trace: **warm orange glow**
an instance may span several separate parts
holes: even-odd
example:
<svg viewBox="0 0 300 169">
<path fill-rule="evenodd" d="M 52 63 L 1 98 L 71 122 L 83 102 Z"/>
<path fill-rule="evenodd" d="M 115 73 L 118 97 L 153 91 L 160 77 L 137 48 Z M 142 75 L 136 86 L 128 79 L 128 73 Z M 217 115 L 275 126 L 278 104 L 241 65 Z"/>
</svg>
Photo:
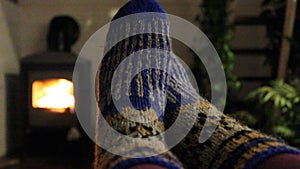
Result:
<svg viewBox="0 0 300 169">
<path fill-rule="evenodd" d="M 64 79 L 50 79 L 46 80 L 42 80 L 34 81 L 32 85 L 32 104 L 33 108 L 44 108 L 48 109 L 53 112 L 60 113 L 64 113 L 68 109 L 73 110 L 75 101 L 73 93 L 73 84 L 71 81 Z"/>
</svg>

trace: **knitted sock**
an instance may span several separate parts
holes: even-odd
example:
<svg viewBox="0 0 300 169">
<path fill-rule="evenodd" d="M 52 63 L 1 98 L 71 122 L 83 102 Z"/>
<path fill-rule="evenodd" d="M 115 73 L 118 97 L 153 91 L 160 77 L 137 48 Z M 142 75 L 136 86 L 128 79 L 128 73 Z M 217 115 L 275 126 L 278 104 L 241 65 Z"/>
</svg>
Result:
<svg viewBox="0 0 300 169">
<path fill-rule="evenodd" d="M 129 22 L 118 24 L 111 24 L 107 37 L 105 50 L 108 51 L 104 57 L 99 68 L 97 79 L 98 86 L 97 99 L 99 108 L 107 123 L 118 132 L 133 138 L 147 138 L 158 135 L 164 131 L 163 119 L 164 105 L 166 101 L 167 79 L 167 74 L 164 70 L 168 69 L 169 58 L 171 50 L 170 40 L 168 36 L 168 24 L 165 15 L 155 20 L 145 20 L 142 18 L 137 18 L 139 24 L 133 25 Z M 95 152 L 95 168 L 111 168 L 115 169 L 120 168 L 128 168 L 142 164 L 154 164 L 168 168 L 181 168 L 180 162 L 176 158 L 171 152 L 167 152 L 167 148 L 163 137 L 159 137 L 151 141 L 139 142 L 140 141 L 127 142 L 125 146 L 116 150 L 120 154 L 129 154 L 135 158 L 130 158 L 112 154 L 97 146 Z M 114 20 L 131 14 L 147 12 L 158 12 L 163 14 L 165 12 L 156 0 L 131 0 L 123 7 L 119 11 L 114 18 Z M 103 122 L 98 113 L 96 135 L 96 140 L 103 138 L 110 137 L 103 126 Z M 119 36 L 137 32 L 144 29 L 152 30 L 156 33 L 149 34 L 140 34 L 126 38 L 118 43 Z M 148 64 L 154 65 L 156 69 L 152 68 L 141 69 Z M 159 155 L 151 156 L 152 152 L 166 152 Z M 139 52 L 138 57 L 133 58 L 129 55 Z M 115 144 L 114 140 L 109 144 L 114 148 Z M 134 117 L 138 122 L 127 118 Z M 116 138 L 116 144 L 122 138 Z M 120 64 L 127 59 L 127 64 Z M 117 77 L 113 83 L 113 75 Z M 143 51 L 143 49 L 151 49 L 155 49 Z M 130 104 L 127 103 L 129 97 Z M 116 73 L 117 69 L 121 71 Z"/>
<path fill-rule="evenodd" d="M 189 133 L 181 143 L 171 150 L 181 161 L 184 165 L 185 168 L 191 168 L 224 169 L 230 168 L 241 169 L 251 169 L 256 167 L 264 160 L 279 153 L 288 153 L 300 155 L 300 151 L 287 145 L 283 142 L 275 138 L 266 135 L 242 125 L 237 121 L 221 113 L 210 103 L 200 98 L 189 82 L 183 79 L 176 79 L 170 80 L 168 84 L 166 113 L 164 119 L 166 128 L 172 125 L 176 119 L 180 110 L 183 115 L 187 118 L 193 117 L 195 114 L 197 119 L 193 127 Z M 212 133 L 211 137 L 203 143 L 199 142 L 200 133 L 204 133 Z M 184 69 L 179 64 L 178 69 L 179 70 L 184 73 Z M 202 130 L 205 123 L 208 123 L 208 127 L 203 131 Z M 218 128 L 210 127 L 216 124 Z M 220 117 L 220 122 L 217 121 L 218 117 Z M 180 124 L 184 126 L 187 124 Z"/>
</svg>

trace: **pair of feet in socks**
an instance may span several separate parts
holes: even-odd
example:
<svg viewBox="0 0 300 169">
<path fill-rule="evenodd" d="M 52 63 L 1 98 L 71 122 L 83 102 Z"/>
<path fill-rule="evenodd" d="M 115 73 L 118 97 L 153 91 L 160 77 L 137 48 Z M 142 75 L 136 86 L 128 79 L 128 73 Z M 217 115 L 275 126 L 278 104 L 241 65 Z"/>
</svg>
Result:
<svg viewBox="0 0 300 169">
<path fill-rule="evenodd" d="M 182 141 L 170 151 L 168 151 L 168 138 L 160 137 L 143 142 L 136 141 L 130 142 L 121 148 L 116 148 L 119 155 L 115 155 L 97 146 L 95 152 L 95 168 L 130 168 L 137 169 L 137 167 L 176 168 L 254 168 L 266 159 L 277 154 L 287 153 L 292 154 L 300 154 L 298 150 L 288 146 L 274 138 L 260 133 L 240 124 L 235 120 L 222 114 L 212 105 L 200 97 L 191 84 L 184 68 L 172 53 L 171 46 L 171 40 L 169 36 L 169 28 L 167 16 L 148 21 L 143 18 L 137 18 L 139 24 L 133 26 L 130 22 L 117 25 L 111 25 L 107 37 L 106 54 L 99 67 L 97 83 L 98 83 L 98 105 L 104 118 L 108 124 L 118 132 L 133 138 L 150 138 L 158 136 L 175 123 L 179 113 L 183 113 L 186 119 L 195 118 L 192 129 Z M 161 5 L 155 0 L 132 0 L 122 7 L 113 19 L 116 20 L 122 17 L 137 13 L 152 12 L 165 13 Z M 215 130 L 209 139 L 203 143 L 199 143 L 199 137 L 205 123 L 218 126 Z M 114 44 L 115 39 L 138 29 L 148 29 L 158 33 L 150 33 L 134 35 Z M 97 121 L 96 140 L 104 140 L 110 134 L 101 129 L 103 121 L 99 118 Z M 184 123 L 180 123 L 177 127 L 186 127 Z M 131 154 L 130 158 L 119 154 Z M 157 152 L 158 155 L 152 156 L 153 152 Z M 221 118 L 218 123 L 217 118 Z M 125 60 L 129 61 L 123 64 Z"/>
</svg>

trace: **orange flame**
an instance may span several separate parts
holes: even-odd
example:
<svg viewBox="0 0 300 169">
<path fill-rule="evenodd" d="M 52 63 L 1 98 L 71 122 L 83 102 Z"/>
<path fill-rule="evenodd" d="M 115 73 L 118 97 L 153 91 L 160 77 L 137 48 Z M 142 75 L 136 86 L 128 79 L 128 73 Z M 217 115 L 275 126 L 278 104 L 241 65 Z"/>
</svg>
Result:
<svg viewBox="0 0 300 169">
<path fill-rule="evenodd" d="M 34 81 L 32 85 L 32 107 L 35 108 L 44 108 L 56 113 L 63 113 L 67 111 L 68 109 L 70 110 L 74 110 L 75 98 L 74 100 L 73 89 L 73 84 L 71 81 L 64 79 L 47 79 L 49 80 L 44 80 Z"/>
</svg>

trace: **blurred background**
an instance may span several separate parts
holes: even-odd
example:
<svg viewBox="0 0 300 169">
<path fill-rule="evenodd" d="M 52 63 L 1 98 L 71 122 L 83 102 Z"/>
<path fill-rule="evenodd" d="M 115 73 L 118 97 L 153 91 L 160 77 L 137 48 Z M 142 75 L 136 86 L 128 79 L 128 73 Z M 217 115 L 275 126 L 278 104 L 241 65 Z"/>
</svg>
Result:
<svg viewBox="0 0 300 169">
<path fill-rule="evenodd" d="M 77 0 L 1 0 L 0 7 L 0 168 L 91 168 L 93 159 L 93 143 L 82 130 L 74 113 L 74 106 L 79 100 L 74 101 L 72 74 L 77 55 L 90 36 L 110 21 L 119 8 L 125 4 L 126 0 L 111 1 L 107 0 L 91 0 L 87 1 Z M 300 83 L 300 8 L 298 0 L 220 0 L 216 1 L 206 0 L 159 0 L 168 13 L 181 17 L 189 21 L 201 29 L 213 43 L 223 64 L 227 79 L 228 95 L 224 113 L 234 117 L 246 125 L 281 138 L 294 146 L 300 147 Z M 200 61 L 190 49 L 180 42 L 173 39 L 173 51 L 187 63 L 195 76 L 202 96 L 209 100 L 211 88 L 218 90 L 218 85 L 211 86 L 205 69 Z M 89 63 L 85 62 L 83 66 L 88 73 Z M 93 107 L 89 105 L 87 111 L 94 112 Z M 94 94 L 88 89 L 83 89 L 89 94 Z M 87 99 L 80 102 L 88 104 Z"/>
</svg>

